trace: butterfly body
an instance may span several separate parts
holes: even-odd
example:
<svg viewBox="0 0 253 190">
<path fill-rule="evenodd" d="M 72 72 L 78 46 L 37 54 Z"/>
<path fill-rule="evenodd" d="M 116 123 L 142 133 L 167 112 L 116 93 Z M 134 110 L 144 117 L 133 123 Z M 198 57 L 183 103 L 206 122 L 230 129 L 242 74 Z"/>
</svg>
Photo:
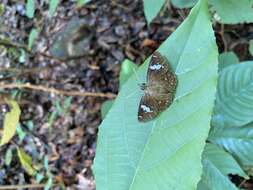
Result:
<svg viewBox="0 0 253 190">
<path fill-rule="evenodd" d="M 144 122 L 151 120 L 156 117 L 159 113 L 163 111 L 173 102 L 174 96 L 176 89 L 177 84 L 177 80 L 176 76 L 173 71 L 170 67 L 166 58 L 156 51 L 153 55 L 149 64 L 147 76 L 147 83 L 144 83 L 140 86 L 144 93 L 143 97 L 142 97 L 139 105 L 138 118 L 139 121 Z"/>
</svg>

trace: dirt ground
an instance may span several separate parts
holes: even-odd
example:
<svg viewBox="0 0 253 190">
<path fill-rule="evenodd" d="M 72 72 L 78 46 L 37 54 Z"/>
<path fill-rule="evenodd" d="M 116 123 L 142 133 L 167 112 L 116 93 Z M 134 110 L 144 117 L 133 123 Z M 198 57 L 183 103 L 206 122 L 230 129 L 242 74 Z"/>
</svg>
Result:
<svg viewBox="0 0 253 190">
<path fill-rule="evenodd" d="M 13 68 L 0 73 L 0 82 L 8 83 L 27 82 L 33 85 L 37 85 L 70 91 L 80 91 L 109 93 L 118 94 L 120 63 L 127 58 L 140 65 L 177 27 L 189 15 L 189 9 L 177 9 L 172 6 L 167 5 L 151 25 L 147 26 L 144 15 L 142 0 L 95 0 L 80 8 L 76 8 L 74 1 L 61 1 L 54 17 L 48 18 L 48 5 L 45 0 L 37 1 L 34 19 L 28 19 L 25 15 L 25 1 L 0 0 L 0 3 L 4 4 L 4 11 L 0 19 L 0 39 L 10 39 L 13 45 L 0 45 L 0 68 Z M 31 184 L 35 182 L 23 169 L 15 155 L 10 166 L 6 166 L 4 160 L 7 149 L 13 149 L 17 145 L 22 148 L 33 157 L 34 162 L 39 162 L 43 156 L 47 156 L 50 170 L 54 176 L 54 183 L 61 183 L 70 189 L 76 189 L 84 186 L 88 189 L 95 189 L 95 184 L 91 169 L 96 150 L 97 129 L 101 121 L 101 104 L 109 98 L 92 97 L 64 96 L 51 93 L 28 89 L 10 89 L 1 91 L 2 97 L 15 94 L 22 110 L 21 121 L 21 126 L 26 135 L 23 142 L 16 136 L 9 145 L 0 148 L 0 155 L 0 181 L 0 185 L 23 184 Z M 78 17 L 84 20 L 91 28 L 92 38 L 87 38 L 85 51 L 85 55 L 77 59 L 69 60 L 60 60 L 50 57 L 50 48 L 58 31 L 74 17 Z M 253 26 L 248 24 L 234 25 L 224 25 L 214 22 L 214 28 L 220 53 L 233 50 L 238 56 L 240 60 L 247 60 L 251 58 L 248 51 L 248 41 L 253 38 Z M 35 40 L 32 52 L 26 51 L 24 61 L 20 61 L 20 47 L 27 44 L 29 32 L 34 28 L 40 28 L 39 38 Z M 8 106 L 1 104 L 2 114 L 8 110 Z M 242 181 L 238 178 L 234 177 L 237 184 Z M 28 129 L 32 122 L 33 127 L 32 131 Z M 61 110 L 69 102 L 67 108 L 62 111 Z"/>
</svg>

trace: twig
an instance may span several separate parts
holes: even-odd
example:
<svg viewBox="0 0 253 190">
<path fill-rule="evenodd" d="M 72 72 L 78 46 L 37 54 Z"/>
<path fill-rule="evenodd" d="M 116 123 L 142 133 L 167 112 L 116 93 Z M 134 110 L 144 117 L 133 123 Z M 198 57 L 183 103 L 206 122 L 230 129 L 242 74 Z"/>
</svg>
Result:
<svg viewBox="0 0 253 190">
<path fill-rule="evenodd" d="M 113 5 L 123 9 L 123 10 L 127 11 L 130 9 L 128 7 L 121 4 L 115 0 L 113 0 L 111 1 L 112 5 Z"/>
<path fill-rule="evenodd" d="M 88 97 L 86 96 L 95 97 L 113 98 L 117 97 L 116 96 L 116 94 L 110 93 L 91 92 L 87 92 L 73 91 L 69 91 L 61 90 L 53 88 L 49 88 L 44 86 L 38 85 L 34 85 L 27 83 L 23 84 L 0 84 L 0 88 L 10 89 L 17 88 L 25 88 L 34 90 L 47 92 L 60 95 L 75 96 Z"/>
<path fill-rule="evenodd" d="M 36 188 L 42 188 L 47 184 L 29 184 L 25 185 L 12 185 L 0 186 L 0 190 L 7 190 L 12 189 L 10 190 L 17 189 L 24 189 L 29 188 L 27 189 Z"/>
<path fill-rule="evenodd" d="M 220 33 L 224 46 L 224 50 L 226 53 L 228 49 L 226 40 L 224 34 L 224 29 L 225 31 L 224 26 L 224 24 L 221 24 L 221 29 Z"/>
<path fill-rule="evenodd" d="M 19 68 L 21 69 L 13 68 L 6 68 L 0 67 L 0 72 L 11 72 L 18 73 L 27 74 L 32 73 L 41 72 L 45 70 L 48 70 L 49 68 L 50 67 L 42 68 L 29 68 L 25 69 Z"/>
<path fill-rule="evenodd" d="M 240 39 L 236 41 L 232 43 L 231 43 L 229 48 L 232 49 L 233 49 L 239 44 L 243 44 L 247 43 L 245 44 L 249 43 L 244 39 Z"/>
<path fill-rule="evenodd" d="M 11 47 L 24 49 L 26 52 L 31 53 L 33 52 L 25 45 L 20 44 L 8 41 L 9 40 L 0 39 L 0 45 L 7 46 Z"/>
<path fill-rule="evenodd" d="M 74 56 L 70 56 L 66 58 L 58 58 L 50 55 L 43 52 L 34 52 L 31 50 L 25 45 L 12 42 L 6 40 L 0 39 L 0 45 L 7 46 L 19 49 L 22 49 L 28 53 L 34 56 L 38 56 L 38 55 L 54 60 L 62 62 L 64 62 L 72 60 L 79 59 L 83 58 L 87 56 L 87 53 L 86 53 L 82 55 Z"/>
<path fill-rule="evenodd" d="M 247 180 L 248 179 L 244 179 L 239 185 L 238 188 L 242 188 L 242 187 L 245 183 Z"/>
</svg>

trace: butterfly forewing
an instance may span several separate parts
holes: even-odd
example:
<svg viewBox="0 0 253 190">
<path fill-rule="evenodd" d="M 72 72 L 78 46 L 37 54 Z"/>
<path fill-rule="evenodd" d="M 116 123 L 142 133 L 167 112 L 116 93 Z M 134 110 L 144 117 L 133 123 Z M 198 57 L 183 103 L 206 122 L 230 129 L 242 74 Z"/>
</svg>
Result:
<svg viewBox="0 0 253 190">
<path fill-rule="evenodd" d="M 147 82 L 157 82 L 161 81 L 159 79 L 163 80 L 162 79 L 162 78 L 166 72 L 170 69 L 168 64 L 166 58 L 161 55 L 160 53 L 156 52 L 155 51 L 151 58 L 148 69 L 147 74 Z"/>
<path fill-rule="evenodd" d="M 138 119 L 143 122 L 148 121 L 156 117 L 159 113 L 163 111 L 173 102 L 174 96 L 176 89 L 177 83 L 177 79 L 166 58 L 159 53 L 155 52 L 152 57 L 148 67 L 147 76 L 147 83 L 144 90 L 144 95 L 141 100 L 139 106 Z M 145 107 L 146 106 L 154 112 L 147 112 L 150 110 Z"/>
</svg>

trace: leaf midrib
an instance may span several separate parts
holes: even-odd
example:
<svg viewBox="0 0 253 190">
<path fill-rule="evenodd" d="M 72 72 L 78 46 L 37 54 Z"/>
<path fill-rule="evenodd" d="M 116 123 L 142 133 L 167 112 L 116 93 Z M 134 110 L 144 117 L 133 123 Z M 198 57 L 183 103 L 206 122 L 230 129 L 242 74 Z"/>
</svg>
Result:
<svg viewBox="0 0 253 190">
<path fill-rule="evenodd" d="M 156 125 L 156 120 L 153 124 L 152 129 L 148 137 L 148 139 L 144 147 L 142 152 L 141 157 L 137 165 L 137 168 L 136 168 L 134 176 L 131 184 L 130 185 L 129 189 L 132 189 L 132 187 L 135 181 L 136 176 L 138 173 L 140 165 L 139 163 L 142 162 L 144 154 L 145 151 L 149 141 L 150 141 L 150 136 L 151 136 Z M 184 52 L 185 49 L 189 42 L 190 37 L 191 38 L 193 30 L 192 29 L 193 28 L 195 27 L 196 23 L 196 19 L 195 19 L 191 29 L 189 35 L 189 37 L 186 42 L 184 46 L 183 51 Z M 177 68 L 179 67 L 179 64 L 183 54 L 184 53 L 182 53 L 178 60 Z M 199 6 L 198 13 L 194 16 L 197 18 L 198 18 L 199 12 L 200 7 Z M 176 73 L 177 69 L 175 69 L 175 71 Z M 198 68 L 197 66 L 195 69 Z"/>
</svg>

